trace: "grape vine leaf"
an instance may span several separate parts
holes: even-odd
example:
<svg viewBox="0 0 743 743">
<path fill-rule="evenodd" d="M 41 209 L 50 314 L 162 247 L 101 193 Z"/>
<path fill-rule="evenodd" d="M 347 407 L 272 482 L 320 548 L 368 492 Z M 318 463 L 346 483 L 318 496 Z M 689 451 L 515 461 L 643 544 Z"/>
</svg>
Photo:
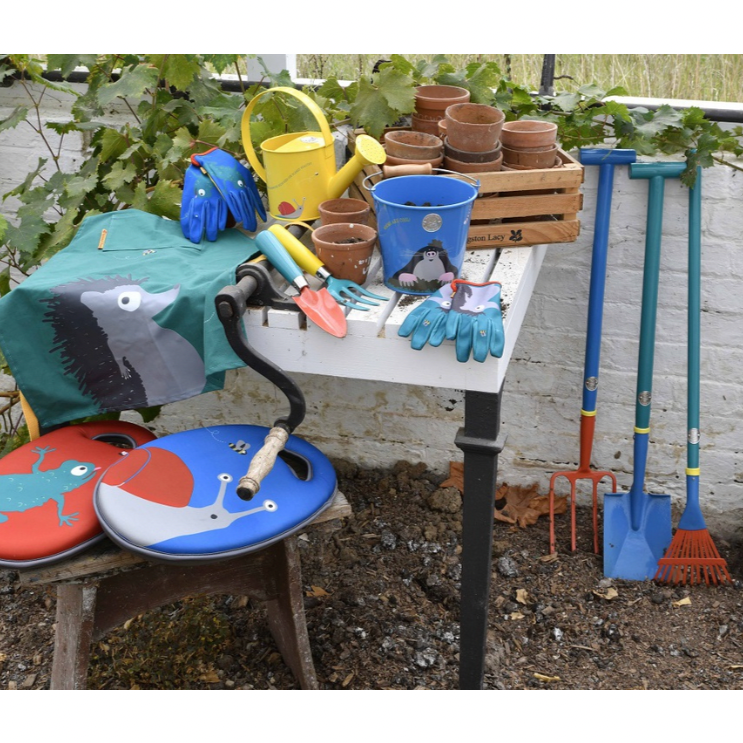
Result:
<svg viewBox="0 0 743 743">
<path fill-rule="evenodd" d="M 17 106 L 9 116 L 0 122 L 0 132 L 16 127 L 21 122 L 26 120 L 28 112 L 28 108 L 21 106 Z"/>
<path fill-rule="evenodd" d="M 162 77 L 166 80 L 168 84 L 173 86 L 178 90 L 186 90 L 195 77 L 199 74 L 201 67 L 198 60 L 194 55 L 174 54 L 166 54 L 162 55 L 150 55 L 150 61 L 160 72 Z"/>
<path fill-rule="evenodd" d="M 122 71 L 121 76 L 116 82 L 106 84 L 102 86 L 97 95 L 98 103 L 102 106 L 108 105 L 117 97 L 125 98 L 130 97 L 137 99 L 144 95 L 145 91 L 157 84 L 158 78 L 158 71 L 155 67 L 142 64 L 135 67 L 126 68 Z"/>
<path fill-rule="evenodd" d="M 91 54 L 49 54 L 47 57 L 47 70 L 59 70 L 65 79 L 78 67 L 92 68 L 97 63 L 97 55 Z"/>
</svg>

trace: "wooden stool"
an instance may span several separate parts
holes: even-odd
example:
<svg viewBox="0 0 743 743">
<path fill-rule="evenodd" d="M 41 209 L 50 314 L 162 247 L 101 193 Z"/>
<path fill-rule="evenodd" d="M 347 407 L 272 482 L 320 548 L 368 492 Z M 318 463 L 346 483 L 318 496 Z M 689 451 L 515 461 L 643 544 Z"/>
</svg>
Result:
<svg viewBox="0 0 743 743">
<path fill-rule="evenodd" d="M 262 550 L 226 561 L 190 566 L 149 562 L 140 556 L 121 550 L 108 541 L 74 558 L 42 569 L 21 571 L 20 582 L 27 585 L 56 584 L 57 599 L 55 643 L 50 689 L 85 689 L 91 644 L 128 619 L 144 612 L 189 596 L 217 594 L 247 595 L 266 603 L 270 630 L 285 661 L 303 689 L 318 689 L 306 625 L 302 590 L 301 565 L 295 536 L 290 536 Z M 332 504 L 306 528 L 311 529 L 321 524 L 336 529 L 340 526 L 338 519 L 352 515 L 352 510 L 344 495 L 338 491 Z"/>
</svg>

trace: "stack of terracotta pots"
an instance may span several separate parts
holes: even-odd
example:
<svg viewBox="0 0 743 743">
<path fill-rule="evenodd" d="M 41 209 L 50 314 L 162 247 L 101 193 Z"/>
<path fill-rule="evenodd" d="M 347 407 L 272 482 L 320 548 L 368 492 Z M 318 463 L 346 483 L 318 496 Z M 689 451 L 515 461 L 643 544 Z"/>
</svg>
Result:
<svg viewBox="0 0 743 743">
<path fill-rule="evenodd" d="M 501 136 L 504 170 L 524 170 L 560 167 L 562 163 L 558 156 L 556 139 L 557 125 L 551 122 L 536 120 L 519 120 L 506 123 L 502 129 Z"/>
<path fill-rule="evenodd" d="M 392 166 L 429 165 L 434 168 L 441 165 L 444 155 L 444 145 L 442 140 L 436 135 L 416 130 L 393 130 L 385 133 L 383 145 L 387 153 L 386 165 Z"/>
<path fill-rule="evenodd" d="M 503 157 L 500 136 L 505 117 L 502 111 L 495 107 L 483 104 L 463 103 L 450 106 L 446 109 L 444 121 L 440 122 L 440 128 L 445 131 L 444 148 L 444 168 L 463 173 L 491 172 L 500 170 Z"/>
<path fill-rule="evenodd" d="M 439 135 L 438 122 L 443 119 L 447 108 L 452 105 L 469 102 L 470 94 L 468 90 L 457 86 L 441 85 L 425 85 L 416 87 L 415 102 L 415 112 L 412 116 L 412 129 L 434 135 Z"/>
</svg>

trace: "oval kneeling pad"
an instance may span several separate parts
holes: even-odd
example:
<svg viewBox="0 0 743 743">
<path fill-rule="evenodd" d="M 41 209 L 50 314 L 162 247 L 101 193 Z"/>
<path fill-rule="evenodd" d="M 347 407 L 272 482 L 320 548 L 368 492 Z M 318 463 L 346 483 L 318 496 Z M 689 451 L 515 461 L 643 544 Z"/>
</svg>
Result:
<svg viewBox="0 0 743 743">
<path fill-rule="evenodd" d="M 68 557 L 104 537 L 93 506 L 93 497 L 96 481 L 108 466 L 129 456 L 135 448 L 156 438 L 150 431 L 134 424 L 117 421 L 103 421 L 78 424 L 58 429 L 20 447 L 0 459 L 0 567 L 23 568 L 41 565 Z"/>
<path fill-rule="evenodd" d="M 240 498 L 236 491 L 240 479 L 261 447 L 269 431 L 267 427 L 246 425 L 224 425 L 186 431 L 163 437 L 140 448 L 107 470 L 96 486 L 95 507 L 104 530 L 122 547 L 159 561 L 201 562 L 232 557 L 260 549 L 293 533 L 312 520 L 332 502 L 336 486 L 335 471 L 325 455 L 303 439 L 291 436 L 271 471 L 264 479 L 256 496 L 248 502 Z"/>
</svg>

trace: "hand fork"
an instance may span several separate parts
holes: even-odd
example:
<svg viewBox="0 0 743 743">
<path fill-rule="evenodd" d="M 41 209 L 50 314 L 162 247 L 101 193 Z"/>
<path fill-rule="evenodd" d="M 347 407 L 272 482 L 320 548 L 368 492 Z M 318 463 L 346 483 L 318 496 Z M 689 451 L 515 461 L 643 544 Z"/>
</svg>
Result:
<svg viewBox="0 0 743 743">
<path fill-rule="evenodd" d="M 283 226 L 276 224 L 270 227 L 269 231 L 273 233 L 286 249 L 301 268 L 308 273 L 316 276 L 325 283 L 327 290 L 337 302 L 353 309 L 368 311 L 368 306 L 378 306 L 378 302 L 372 300 L 387 301 L 388 297 L 380 296 L 368 291 L 357 283 L 349 280 L 334 278 L 317 256 L 313 253 Z"/>
</svg>

